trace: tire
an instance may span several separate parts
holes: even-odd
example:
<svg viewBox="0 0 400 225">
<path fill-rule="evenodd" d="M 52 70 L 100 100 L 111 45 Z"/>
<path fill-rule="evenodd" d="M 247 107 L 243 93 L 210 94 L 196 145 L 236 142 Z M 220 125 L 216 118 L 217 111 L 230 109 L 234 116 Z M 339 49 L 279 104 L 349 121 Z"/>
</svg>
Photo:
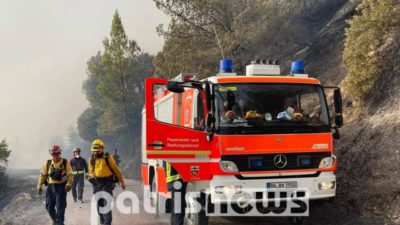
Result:
<svg viewBox="0 0 400 225">
<path fill-rule="evenodd" d="M 294 217 L 289 217 L 288 220 L 289 224 L 295 225 L 299 225 L 304 224 L 305 220 L 305 217 L 301 217 L 298 216 Z"/>
<path fill-rule="evenodd" d="M 195 204 L 193 204 L 193 198 L 189 197 L 189 202 L 187 202 L 187 207 L 189 207 L 189 212 L 185 214 L 184 224 L 187 225 L 208 225 L 209 219 L 209 218 L 206 214 L 203 208 L 199 210 L 193 210 L 193 213 L 191 209 L 191 208 L 195 207 Z"/>
<path fill-rule="evenodd" d="M 293 217 L 288 217 L 288 220 L 289 224 L 296 225 L 298 225 L 305 224 L 305 220 L 308 218 L 304 216 L 295 216 Z M 306 210 L 310 205 L 307 206 L 304 202 L 302 203 L 301 204 L 301 208 L 304 210 Z"/>
</svg>

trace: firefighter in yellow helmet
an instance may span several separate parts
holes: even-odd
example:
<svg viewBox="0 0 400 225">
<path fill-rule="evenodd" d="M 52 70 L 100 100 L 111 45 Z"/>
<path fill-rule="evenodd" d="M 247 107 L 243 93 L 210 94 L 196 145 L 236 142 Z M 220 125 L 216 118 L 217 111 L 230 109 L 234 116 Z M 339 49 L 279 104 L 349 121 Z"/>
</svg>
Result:
<svg viewBox="0 0 400 225">
<path fill-rule="evenodd" d="M 47 187 L 46 192 L 46 208 L 52 220 L 55 225 L 64 225 L 64 219 L 65 209 L 67 205 L 66 198 L 67 192 L 71 190 L 71 186 L 73 182 L 73 176 L 71 167 L 67 160 L 61 157 L 61 149 L 58 145 L 53 145 L 49 151 L 49 152 L 52 157 L 52 159 L 47 160 L 43 166 L 39 176 L 38 184 L 37 189 L 39 195 L 43 194 L 42 193 L 42 187 L 44 183 Z"/>
<path fill-rule="evenodd" d="M 89 180 L 93 185 L 93 194 L 102 191 L 107 192 L 112 195 L 112 192 L 115 187 L 115 184 L 120 183 L 123 190 L 126 188 L 123 176 L 112 155 L 104 152 L 104 145 L 103 140 L 97 139 L 92 142 L 91 150 L 93 153 L 90 158 L 89 163 Z M 100 218 L 100 224 L 111 225 L 112 219 L 112 211 L 103 214 L 98 211 Z M 97 209 L 106 206 L 106 200 L 102 198 L 97 201 L 98 206 Z"/>
</svg>

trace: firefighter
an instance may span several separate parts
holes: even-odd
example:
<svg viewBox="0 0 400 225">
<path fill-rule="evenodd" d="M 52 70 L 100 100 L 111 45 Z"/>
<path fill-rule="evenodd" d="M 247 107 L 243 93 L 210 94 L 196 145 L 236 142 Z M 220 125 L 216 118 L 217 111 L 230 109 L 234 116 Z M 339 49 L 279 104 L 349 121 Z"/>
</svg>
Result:
<svg viewBox="0 0 400 225">
<path fill-rule="evenodd" d="M 80 201 L 80 203 L 83 203 L 83 199 L 84 183 L 85 174 L 87 178 L 88 170 L 88 168 L 86 160 L 80 156 L 81 151 L 80 148 L 75 148 L 73 151 L 74 157 L 70 160 L 70 164 L 73 171 L 74 179 L 74 181 L 72 187 L 72 194 L 74 201 L 75 202 Z M 77 190 L 78 188 L 78 192 L 77 194 Z"/>
<path fill-rule="evenodd" d="M 184 182 L 181 176 L 169 163 L 165 162 L 164 161 L 164 166 L 166 169 L 166 179 L 168 186 L 168 191 L 172 192 L 171 201 L 171 216 L 170 221 L 171 225 L 183 225 L 184 221 L 186 204 L 185 198 L 186 192 L 187 182 Z"/>
<path fill-rule="evenodd" d="M 104 144 L 102 140 L 97 139 L 92 142 L 91 150 L 93 153 L 90 158 L 89 163 L 89 180 L 93 185 L 93 194 L 102 191 L 108 192 L 111 196 L 116 183 L 120 183 L 123 190 L 125 190 L 125 185 L 124 178 L 120 170 L 116 164 L 114 158 L 109 154 L 104 151 Z M 105 199 L 102 198 L 97 200 L 97 208 L 100 218 L 100 223 L 106 225 L 110 225 L 112 221 L 112 212 L 110 211 L 106 213 L 100 213 L 99 208 L 106 206 L 107 203 Z"/>
<path fill-rule="evenodd" d="M 42 193 L 42 188 L 43 184 L 47 185 L 46 194 L 46 208 L 52 220 L 54 225 L 64 225 L 64 219 L 65 209 L 67 205 L 66 199 L 67 193 L 71 188 L 73 181 L 73 176 L 71 167 L 67 160 L 61 157 L 61 149 L 58 145 L 53 145 L 49 151 L 49 152 L 52 157 L 52 159 L 47 160 L 43 166 L 39 176 L 37 191 L 40 196 Z"/>
</svg>

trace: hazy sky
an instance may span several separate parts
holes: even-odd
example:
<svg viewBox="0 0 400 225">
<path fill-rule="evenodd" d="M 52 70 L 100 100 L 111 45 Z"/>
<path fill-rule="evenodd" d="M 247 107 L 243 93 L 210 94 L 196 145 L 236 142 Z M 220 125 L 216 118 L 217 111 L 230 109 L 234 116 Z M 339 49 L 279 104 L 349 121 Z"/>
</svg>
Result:
<svg viewBox="0 0 400 225">
<path fill-rule="evenodd" d="M 48 155 L 49 142 L 52 137 L 65 134 L 69 126 L 75 125 L 78 117 L 88 105 L 82 90 L 82 83 L 86 78 L 86 63 L 88 59 L 102 49 L 102 39 L 109 35 L 113 13 L 118 10 L 129 38 L 136 40 L 143 51 L 155 54 L 161 49 L 163 42 L 162 38 L 157 35 L 155 27 L 160 23 L 168 24 L 169 18 L 159 11 L 151 0 L 74 0 L 66 1 L 42 0 L 38 1 L 26 0 L 12 0 L 6 1 L 0 0 L 0 139 L 7 138 L 13 151 L 9 165 L 12 168 L 31 168 L 40 166 Z"/>
</svg>

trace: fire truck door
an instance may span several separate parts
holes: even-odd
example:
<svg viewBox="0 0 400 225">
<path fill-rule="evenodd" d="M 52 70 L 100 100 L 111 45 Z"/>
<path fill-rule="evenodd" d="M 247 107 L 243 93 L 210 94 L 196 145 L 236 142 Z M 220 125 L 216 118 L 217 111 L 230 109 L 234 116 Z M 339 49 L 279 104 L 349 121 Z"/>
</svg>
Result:
<svg viewBox="0 0 400 225">
<path fill-rule="evenodd" d="M 207 158 L 211 153 L 211 144 L 207 139 L 207 132 L 194 124 L 200 120 L 197 118 L 192 118 L 194 114 L 191 110 L 198 110 L 196 106 L 204 107 L 204 104 L 197 104 L 198 99 L 204 101 L 201 95 L 194 98 L 194 93 L 199 93 L 192 88 L 185 88 L 184 93 L 175 93 L 169 92 L 166 88 L 167 80 L 159 78 L 147 78 L 145 85 L 145 97 L 146 101 L 145 105 L 146 113 L 146 150 L 147 158 L 152 159 L 171 159 L 194 158 Z"/>
</svg>

